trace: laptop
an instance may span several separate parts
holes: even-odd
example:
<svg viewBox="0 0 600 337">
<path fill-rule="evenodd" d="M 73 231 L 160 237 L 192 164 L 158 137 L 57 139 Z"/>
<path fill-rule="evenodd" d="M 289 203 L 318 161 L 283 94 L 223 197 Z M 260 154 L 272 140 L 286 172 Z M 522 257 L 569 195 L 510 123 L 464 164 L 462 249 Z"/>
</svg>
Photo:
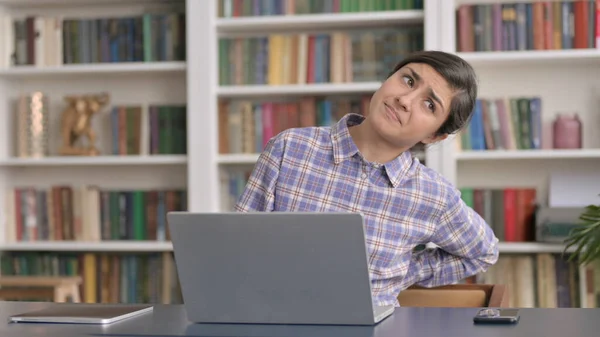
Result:
<svg viewBox="0 0 600 337">
<path fill-rule="evenodd" d="M 9 321 L 17 323 L 65 323 L 78 324 L 108 324 L 136 316 L 153 311 L 153 305 L 137 304 L 133 304 L 129 305 L 125 304 L 94 304 L 72 303 L 53 303 L 44 308 L 11 316 Z"/>
<path fill-rule="evenodd" d="M 188 320 L 197 323 L 315 324 L 354 325 L 374 325 L 393 313 L 394 306 L 381 307 L 373 305 L 362 215 L 353 213 L 265 212 L 243 213 L 208 213 L 168 212 L 167 220 L 174 251 L 174 257 Z"/>
</svg>

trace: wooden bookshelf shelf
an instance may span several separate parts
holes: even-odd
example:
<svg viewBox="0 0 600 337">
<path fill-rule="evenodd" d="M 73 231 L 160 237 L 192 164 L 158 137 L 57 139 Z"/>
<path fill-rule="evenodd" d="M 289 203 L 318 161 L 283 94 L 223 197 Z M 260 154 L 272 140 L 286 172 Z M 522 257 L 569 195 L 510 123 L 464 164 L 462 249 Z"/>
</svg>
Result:
<svg viewBox="0 0 600 337">
<path fill-rule="evenodd" d="M 109 241 L 89 242 L 67 241 L 34 241 L 32 242 L 15 242 L 0 244 L 0 251 L 11 251 L 66 252 L 161 252 L 172 251 L 172 243 L 160 241 Z"/>
<path fill-rule="evenodd" d="M 43 251 L 66 252 L 109 252 L 113 251 L 120 252 L 155 252 L 172 251 L 173 247 L 171 242 L 154 241 L 111 241 L 89 242 L 65 241 L 36 241 L 34 242 L 17 242 L 0 244 L 0 251 Z M 565 245 L 559 244 L 532 242 L 500 242 L 499 247 L 501 253 L 562 253 Z"/>
<path fill-rule="evenodd" d="M 527 254 L 544 253 L 563 253 L 565 245 L 558 243 L 552 243 L 530 242 L 499 242 L 499 249 L 500 253 L 517 253 Z"/>
<path fill-rule="evenodd" d="M 371 93 L 377 90 L 381 84 L 378 82 L 365 82 L 363 83 L 330 83 L 316 84 L 294 85 L 282 85 L 278 86 L 258 85 L 236 86 L 220 86 L 217 91 L 218 96 L 223 97 L 244 97 L 259 96 L 282 95 L 321 95 L 342 94 Z"/>
<path fill-rule="evenodd" d="M 259 154 L 222 154 L 224 155 L 219 155 L 217 160 L 219 164 L 228 164 L 233 165 L 240 164 L 238 165 L 249 164 L 255 164 L 258 159 Z"/>
<path fill-rule="evenodd" d="M 457 152 L 454 159 L 461 161 L 496 160 L 514 160 L 518 159 L 539 160 L 566 159 L 600 159 L 600 149 L 583 149 L 579 150 L 506 150 L 470 151 Z"/>
<path fill-rule="evenodd" d="M 501 254 L 509 253 L 516 254 L 526 254 L 549 253 L 563 253 L 565 245 L 558 243 L 527 242 L 499 242 L 498 247 Z M 436 247 L 435 243 L 426 245 L 430 248 L 434 248 Z"/>
<path fill-rule="evenodd" d="M 573 49 L 569 50 L 546 50 L 524 51 L 472 52 L 458 52 L 457 55 L 463 58 L 474 66 L 489 66 L 494 67 L 504 65 L 521 65 L 525 64 L 530 65 L 536 64 L 546 66 L 552 64 L 595 64 L 600 62 L 600 49 Z"/>
<path fill-rule="evenodd" d="M 20 66 L 10 68 L 0 69 L 0 77 L 33 77 L 56 76 L 72 75 L 107 74 L 157 73 L 166 72 L 179 72 L 184 73 L 186 69 L 186 62 L 168 62 L 138 62 L 116 63 L 80 64 L 71 64 L 55 67 Z"/>
<path fill-rule="evenodd" d="M 110 156 L 83 157 L 57 157 L 35 158 L 13 158 L 0 160 L 0 166 L 28 167 L 35 166 L 109 166 L 132 165 L 181 165 L 187 163 L 187 156 L 183 155 L 171 155 L 139 156 L 135 155 L 127 156 Z"/>
<path fill-rule="evenodd" d="M 334 13 L 291 15 L 282 16 L 282 15 L 250 17 L 224 18 L 218 18 L 216 24 L 218 31 L 223 33 L 238 32 L 267 31 L 278 30 L 321 29 L 369 27 L 384 26 L 403 24 L 413 24 L 423 22 L 424 14 L 422 10 L 400 10 L 398 11 L 370 12 L 352 13 Z"/>
<path fill-rule="evenodd" d="M 124 2 L 121 0 L 1 0 L 0 4 L 18 8 L 19 7 L 42 6 L 63 6 L 98 5 L 118 5 Z M 127 3 L 134 4 L 166 3 L 174 0 L 127 0 Z"/>
</svg>

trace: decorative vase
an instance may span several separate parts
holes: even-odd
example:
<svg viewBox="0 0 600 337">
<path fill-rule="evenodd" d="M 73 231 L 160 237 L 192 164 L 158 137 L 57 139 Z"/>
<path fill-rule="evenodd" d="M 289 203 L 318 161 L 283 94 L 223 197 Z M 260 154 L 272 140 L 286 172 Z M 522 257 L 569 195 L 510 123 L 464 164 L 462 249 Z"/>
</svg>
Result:
<svg viewBox="0 0 600 337">
<path fill-rule="evenodd" d="M 578 114 L 559 114 L 555 119 L 553 125 L 553 147 L 556 149 L 582 149 L 582 125 L 580 120 Z"/>
</svg>

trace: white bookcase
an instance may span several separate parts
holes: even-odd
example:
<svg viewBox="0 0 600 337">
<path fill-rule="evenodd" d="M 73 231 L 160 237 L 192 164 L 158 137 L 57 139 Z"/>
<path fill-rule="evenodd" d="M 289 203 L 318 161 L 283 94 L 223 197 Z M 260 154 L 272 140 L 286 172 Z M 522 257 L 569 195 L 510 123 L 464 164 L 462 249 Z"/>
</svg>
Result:
<svg viewBox="0 0 600 337">
<path fill-rule="evenodd" d="M 582 149 L 566 150 L 556 149 L 467 151 L 458 149 L 459 136 L 444 141 L 441 153 L 442 173 L 460 188 L 477 186 L 490 188 L 519 187 L 535 187 L 537 191 L 537 203 L 548 206 L 549 181 L 551 173 L 568 171 L 578 173 L 597 172 L 597 167 L 600 162 L 600 138 L 596 131 L 600 121 L 597 111 L 600 84 L 596 76 L 599 69 L 595 66 L 600 59 L 600 49 L 542 50 L 471 52 L 459 52 L 456 30 L 457 19 L 456 12 L 460 5 L 487 4 L 532 3 L 537 1 L 475 0 L 448 0 L 439 3 L 443 20 L 441 24 L 445 29 L 440 29 L 441 49 L 461 56 L 473 65 L 479 78 L 479 97 L 490 98 L 540 96 L 542 100 L 543 137 L 547 137 L 547 129 L 558 113 L 578 113 L 582 122 L 583 134 Z M 526 243 L 501 243 L 501 253 L 558 253 L 564 250 L 563 244 Z M 585 307 L 587 303 L 585 269 L 580 267 L 579 291 L 580 305 Z"/>
<path fill-rule="evenodd" d="M 341 94 L 369 94 L 378 88 L 379 82 L 272 86 L 218 86 L 218 37 L 284 31 L 302 32 L 314 29 L 337 29 L 422 22 L 424 26 L 425 48 L 456 52 L 455 11 L 459 4 L 493 2 L 486 0 L 424 0 L 424 11 L 375 12 L 240 18 L 217 18 L 217 0 L 123 0 L 0 0 L 0 14 L 27 14 L 92 16 L 138 14 L 149 9 L 177 5 L 185 7 L 187 38 L 186 62 L 74 65 L 54 67 L 24 67 L 0 69 L 0 192 L 14 185 L 93 184 L 108 188 L 188 188 L 188 210 L 199 212 L 221 212 L 221 171 L 230 166 L 251 167 L 256 161 L 258 154 L 220 155 L 218 151 L 218 102 L 219 98 L 268 97 Z M 557 111 L 577 111 L 584 115 L 584 150 L 569 150 L 457 152 L 454 138 L 429 147 L 425 155 L 427 164 L 458 185 L 513 186 L 536 184 L 540 195 L 545 195 L 547 174 L 556 169 L 594 170 L 600 159 L 600 138 L 593 132 L 600 123 L 595 110 L 598 95 L 595 63 L 600 57 L 600 52 L 594 50 L 520 52 L 458 53 L 474 65 L 480 79 L 480 95 L 539 95 L 543 96 L 544 120 L 550 120 Z M 52 153 L 56 153 L 58 125 L 56 121 L 63 106 L 62 98 L 65 94 L 109 91 L 112 104 L 168 102 L 187 104 L 187 155 L 143 156 L 101 156 L 89 158 L 52 157 L 40 159 L 13 158 L 12 102 L 19 94 L 39 90 L 49 95 L 53 122 Z M 169 242 L 46 242 L 6 243 L 0 230 L 0 250 L 21 251 L 127 251 L 132 252 L 173 250 Z M 501 254 L 559 253 L 564 249 L 561 244 L 527 243 L 500 243 Z M 5 224 L 5 212 L 0 212 L 0 223 Z M 0 204 L 5 206 L 5 195 L 0 193 Z M 581 288 L 585 290 L 585 278 L 581 278 Z M 100 135 L 100 142 L 109 136 L 105 133 Z"/>
<path fill-rule="evenodd" d="M 110 107 L 117 105 L 187 104 L 187 61 L 159 61 L 155 62 L 139 62 L 72 64 L 53 66 L 17 66 L 0 68 L 0 204 L 2 208 L 0 215 L 2 225 L 0 249 L 14 251 L 119 251 L 127 252 L 146 251 L 170 251 L 171 247 L 169 242 L 137 242 L 133 241 L 101 242 L 51 241 L 41 242 L 5 242 L 7 188 L 14 186 L 48 187 L 54 185 L 94 185 L 108 189 L 188 189 L 188 155 L 131 155 L 123 156 L 111 155 Z M 185 10 L 185 0 L 162 1 L 158 0 L 95 1 L 89 0 L 1 0 L 0 5 L 0 16 L 16 17 L 37 16 L 72 18 L 85 18 L 122 17 L 170 9 Z M 102 152 L 100 156 L 59 156 L 61 114 L 66 105 L 63 98 L 70 94 L 91 94 L 105 92 L 110 95 L 110 102 L 101 114 L 94 116 L 94 124 L 98 137 L 97 144 Z M 19 95 L 41 90 L 48 98 L 50 119 L 49 131 L 50 141 L 50 156 L 41 158 L 20 158 L 15 156 L 15 103 Z M 2 30 L 4 45 L 0 45 L 0 51 L 5 56 L 11 46 L 6 38 L 10 32 Z M 191 200 L 190 209 L 198 209 Z"/>
<path fill-rule="evenodd" d="M 479 97 L 541 96 L 542 100 L 542 123 L 551 123 L 557 113 L 568 113 L 577 112 L 581 118 L 583 127 L 583 149 L 569 150 L 556 150 L 552 149 L 528 150 L 458 151 L 455 142 L 460 141 L 457 136 L 445 142 L 442 161 L 443 174 L 459 186 L 473 185 L 502 186 L 510 185 L 519 186 L 530 186 L 534 183 L 542 197 L 539 201 L 545 204 L 547 195 L 547 179 L 553 170 L 579 170 L 583 172 L 594 169 L 600 161 L 600 138 L 596 131 L 600 118 L 597 112 L 597 105 L 600 89 L 596 74 L 598 70 L 595 65 L 600 59 L 600 49 L 575 49 L 571 50 L 510 51 L 456 53 L 468 61 L 474 66 L 480 81 Z M 531 2 L 536 1 L 470 0 L 448 0 L 442 2 L 440 10 L 445 13 L 442 25 L 447 28 L 441 30 L 442 49 L 451 52 L 457 52 L 455 28 L 456 22 L 455 12 L 459 5 L 468 4 Z M 562 79 L 568 79 L 566 84 Z"/>
<path fill-rule="evenodd" d="M 324 84 L 266 86 L 262 85 L 236 86 L 219 86 L 217 44 L 218 36 L 244 36 L 284 31 L 289 32 L 306 32 L 318 30 L 330 30 L 363 27 L 388 27 L 399 24 L 423 23 L 426 49 L 436 49 L 440 47 L 439 34 L 439 0 L 424 0 L 424 10 L 414 10 L 383 12 L 317 14 L 293 16 L 273 16 L 230 18 L 218 18 L 218 1 L 188 1 L 188 13 L 194 13 L 194 19 L 187 25 L 190 31 L 207 32 L 197 35 L 188 45 L 188 76 L 193 79 L 198 74 L 202 74 L 199 81 L 189 81 L 189 107 L 196 107 L 205 113 L 200 120 L 199 116 L 189 116 L 190 126 L 195 127 L 189 148 L 195 149 L 189 156 L 190 178 L 190 199 L 195 201 L 202 211 L 222 211 L 220 189 L 220 172 L 228 166 L 249 166 L 255 163 L 258 155 L 219 155 L 217 148 L 217 104 L 219 99 L 237 98 L 282 97 L 309 95 L 366 94 L 373 93 L 379 86 L 381 82 L 338 83 Z M 427 165 L 436 168 L 440 163 L 439 150 L 434 147 L 424 153 Z M 197 123 L 192 122 L 192 118 L 198 118 Z M 191 186 L 203 186 L 199 190 Z M 190 172 L 203 172 L 198 175 Z"/>
</svg>

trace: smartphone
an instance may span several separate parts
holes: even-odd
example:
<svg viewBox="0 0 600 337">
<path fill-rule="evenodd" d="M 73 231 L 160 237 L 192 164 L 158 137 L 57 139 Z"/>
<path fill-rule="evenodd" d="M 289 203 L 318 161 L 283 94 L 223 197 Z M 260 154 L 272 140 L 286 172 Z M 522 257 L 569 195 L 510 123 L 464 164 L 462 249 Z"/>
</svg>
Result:
<svg viewBox="0 0 600 337">
<path fill-rule="evenodd" d="M 518 322 L 520 318 L 519 313 L 519 309 L 505 309 L 487 308 L 485 309 L 480 309 L 474 317 L 474 323 L 493 324 L 513 324 Z"/>
</svg>

